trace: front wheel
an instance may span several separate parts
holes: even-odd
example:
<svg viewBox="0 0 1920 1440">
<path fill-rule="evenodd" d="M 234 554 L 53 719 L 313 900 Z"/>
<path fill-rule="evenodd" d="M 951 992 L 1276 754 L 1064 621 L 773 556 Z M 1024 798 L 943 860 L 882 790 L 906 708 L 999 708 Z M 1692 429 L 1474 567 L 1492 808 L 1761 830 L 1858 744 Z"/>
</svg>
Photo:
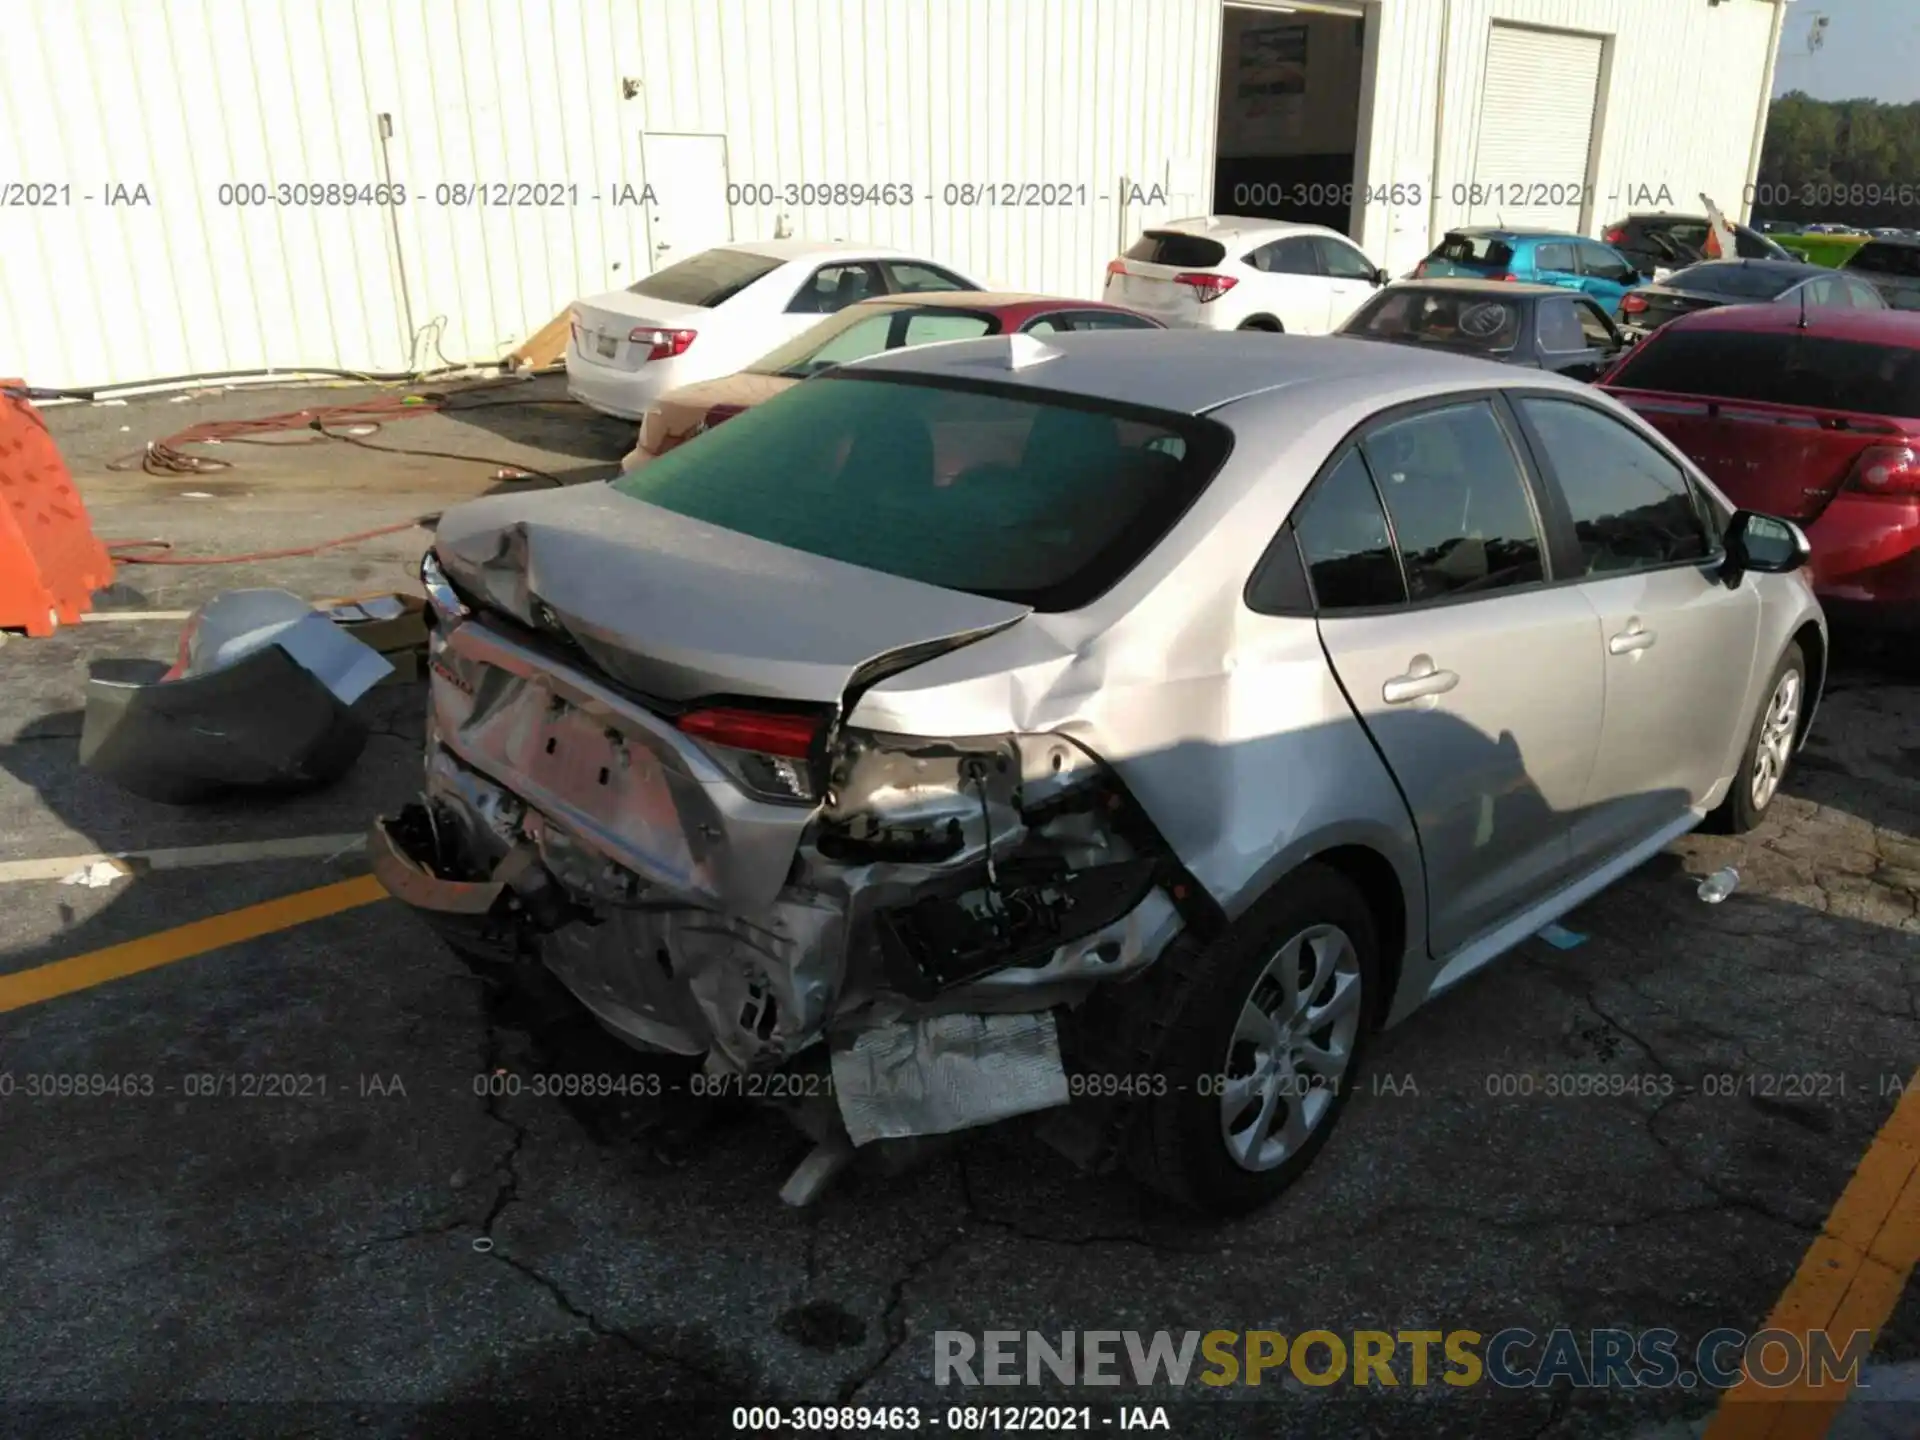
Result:
<svg viewBox="0 0 1920 1440">
<path fill-rule="evenodd" d="M 1716 833 L 1737 834 L 1752 830 L 1760 823 L 1777 796 L 1797 745 L 1807 690 L 1806 663 L 1798 643 L 1791 643 L 1781 658 L 1746 743 L 1742 763 L 1722 804 L 1709 816 L 1706 828 Z"/>
<path fill-rule="evenodd" d="M 1132 1161 L 1136 1174 L 1149 1188 L 1220 1217 L 1248 1212 L 1273 1200 L 1305 1170 L 1330 1134 L 1347 1100 L 1372 1013 L 1380 974 L 1377 929 L 1364 897 L 1342 874 L 1310 863 L 1285 879 L 1210 948 L 1184 961 L 1196 967 L 1168 1031 L 1162 1062 L 1167 1091 L 1147 1103 Z"/>
</svg>

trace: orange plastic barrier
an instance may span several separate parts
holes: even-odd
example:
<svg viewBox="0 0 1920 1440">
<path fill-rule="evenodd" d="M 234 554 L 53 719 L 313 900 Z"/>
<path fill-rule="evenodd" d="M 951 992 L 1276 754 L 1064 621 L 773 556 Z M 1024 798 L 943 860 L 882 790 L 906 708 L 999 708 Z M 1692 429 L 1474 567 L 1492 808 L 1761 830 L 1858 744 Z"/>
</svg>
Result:
<svg viewBox="0 0 1920 1440">
<path fill-rule="evenodd" d="M 25 388 L 21 380 L 0 380 L 0 629 L 24 629 L 29 636 L 48 636 L 63 623 L 74 623 L 91 608 L 92 592 L 112 582 L 114 567 L 106 549 L 93 532 L 90 518 L 56 445 L 37 410 L 29 401 L 6 393 L 7 387 Z"/>
</svg>

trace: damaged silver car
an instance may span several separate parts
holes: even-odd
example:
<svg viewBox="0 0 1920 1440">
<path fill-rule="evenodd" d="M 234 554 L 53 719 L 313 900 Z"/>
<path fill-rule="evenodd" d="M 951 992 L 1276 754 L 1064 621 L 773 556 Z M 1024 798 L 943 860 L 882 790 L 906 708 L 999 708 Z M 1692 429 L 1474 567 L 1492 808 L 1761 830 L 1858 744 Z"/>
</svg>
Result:
<svg viewBox="0 0 1920 1440">
<path fill-rule="evenodd" d="M 1306 1167 L 1345 1105 L 1365 1038 L 1514 946 L 1708 817 L 1737 829 L 1758 822 L 1804 736 L 1822 685 L 1827 638 L 1794 526 L 1734 509 L 1659 435 L 1590 387 L 1483 362 L 1336 340 L 1176 332 L 967 341 L 878 356 L 797 387 L 645 468 L 610 482 L 473 501 L 445 515 L 422 573 L 434 612 L 425 796 L 374 829 L 376 873 L 471 958 L 550 971 L 615 1035 L 735 1075 L 829 1075 L 837 1110 L 815 1169 L 856 1147 L 1041 1110 L 1095 1116 L 1083 1159 L 1129 1163 L 1159 1190 L 1222 1214 L 1262 1204 Z"/>
</svg>

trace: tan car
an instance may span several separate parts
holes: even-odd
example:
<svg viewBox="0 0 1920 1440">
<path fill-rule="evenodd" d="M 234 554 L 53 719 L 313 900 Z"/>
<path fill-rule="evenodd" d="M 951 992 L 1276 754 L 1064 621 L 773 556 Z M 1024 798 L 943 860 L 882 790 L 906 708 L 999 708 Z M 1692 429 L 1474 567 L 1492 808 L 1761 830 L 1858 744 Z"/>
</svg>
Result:
<svg viewBox="0 0 1920 1440">
<path fill-rule="evenodd" d="M 1010 293 L 954 291 L 895 294 L 854 304 L 813 327 L 735 375 L 676 388 L 663 395 L 648 409 L 640 426 L 636 448 L 622 459 L 622 470 L 633 470 L 736 414 L 762 402 L 820 371 L 887 350 L 1016 332 L 1037 334 L 1104 329 L 1160 329 L 1159 322 L 1120 307 L 1091 301 Z"/>
</svg>

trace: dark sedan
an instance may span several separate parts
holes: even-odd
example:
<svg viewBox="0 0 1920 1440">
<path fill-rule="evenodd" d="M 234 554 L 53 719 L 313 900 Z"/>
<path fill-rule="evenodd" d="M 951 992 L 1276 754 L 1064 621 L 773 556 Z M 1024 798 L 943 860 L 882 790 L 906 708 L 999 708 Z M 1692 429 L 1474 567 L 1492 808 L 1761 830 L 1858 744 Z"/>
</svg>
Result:
<svg viewBox="0 0 1920 1440">
<path fill-rule="evenodd" d="M 1847 275 L 1873 285 L 1892 309 L 1911 311 L 1920 310 L 1920 237 L 1907 232 L 1874 239 L 1854 252 L 1847 260 L 1843 268 Z"/>
<path fill-rule="evenodd" d="M 1596 301 L 1556 286 L 1488 281 L 1438 279 L 1391 284 L 1363 305 L 1337 333 L 1349 337 L 1441 349 L 1552 371 L 1588 381 L 1599 377 L 1630 343 Z"/>
<path fill-rule="evenodd" d="M 1605 242 L 1627 257 L 1645 278 L 1652 279 L 1660 269 L 1678 268 L 1710 259 L 1729 258 L 1792 261 L 1794 256 L 1764 233 L 1744 225 L 1731 224 L 1737 254 L 1732 257 L 1717 256 L 1710 222 L 1707 216 L 1641 212 L 1609 225 L 1602 234 Z"/>
<path fill-rule="evenodd" d="M 1677 271 L 1658 284 L 1643 286 L 1629 293 L 1622 302 L 1620 317 L 1629 331 L 1644 334 L 1681 315 L 1722 306 L 1775 302 L 1819 308 L 1882 310 L 1889 308 L 1874 286 L 1824 266 L 1807 263 L 1758 260 L 1709 261 Z"/>
</svg>

